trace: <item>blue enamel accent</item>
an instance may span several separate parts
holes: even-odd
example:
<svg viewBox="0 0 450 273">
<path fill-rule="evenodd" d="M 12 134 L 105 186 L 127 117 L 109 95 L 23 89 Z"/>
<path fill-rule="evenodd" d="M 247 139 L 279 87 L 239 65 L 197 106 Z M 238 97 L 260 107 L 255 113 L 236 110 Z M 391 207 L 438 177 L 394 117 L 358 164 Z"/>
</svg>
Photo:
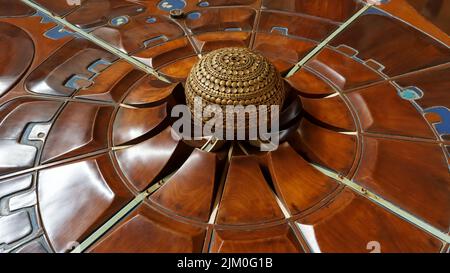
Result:
<svg viewBox="0 0 450 273">
<path fill-rule="evenodd" d="M 158 20 L 154 17 L 150 17 L 148 18 L 147 18 L 146 22 L 149 23 L 154 23 Z"/>
<path fill-rule="evenodd" d="M 190 20 L 195 20 L 201 17 L 201 13 L 199 12 L 192 12 L 188 14 L 187 17 Z"/>
<path fill-rule="evenodd" d="M 174 9 L 182 9 L 186 6 L 186 2 L 183 0 L 163 0 L 158 3 L 158 7 L 160 10 L 169 11 L 173 10 Z"/>
<path fill-rule="evenodd" d="M 415 87 L 409 87 L 402 90 L 399 90 L 399 95 L 402 99 L 409 100 L 417 100 L 423 97 L 423 93 L 419 88 Z"/>
<path fill-rule="evenodd" d="M 74 75 L 69 78 L 69 80 L 63 85 L 66 87 L 75 90 L 77 90 L 81 88 L 77 82 L 80 80 L 89 80 L 86 78 L 78 75 Z"/>
<path fill-rule="evenodd" d="M 203 1 L 199 3 L 198 6 L 203 7 L 208 7 L 210 5 L 208 1 Z"/>
<path fill-rule="evenodd" d="M 126 16 L 120 16 L 113 18 L 110 23 L 112 24 L 110 25 L 116 26 L 120 26 L 128 23 L 129 21 L 128 17 Z"/>
<path fill-rule="evenodd" d="M 284 27 L 274 26 L 273 28 L 272 26 L 271 33 L 275 31 L 283 35 L 287 36 L 288 34 L 288 28 Z"/>
<path fill-rule="evenodd" d="M 107 67 L 111 65 L 111 63 L 105 60 L 101 59 L 99 59 L 91 64 L 87 69 L 89 71 L 93 73 L 99 73 L 105 69 Z M 101 69 L 96 68 L 99 66 L 101 66 Z M 104 66 L 106 67 L 103 67 Z"/>
<path fill-rule="evenodd" d="M 44 33 L 44 36 L 51 39 L 56 40 L 69 36 L 73 35 L 73 32 L 67 31 L 69 30 L 64 29 L 64 27 L 60 25 L 58 25 L 50 29 Z"/>
<path fill-rule="evenodd" d="M 429 108 L 424 111 L 427 113 L 433 113 L 437 114 L 441 117 L 441 121 L 437 123 L 433 124 L 440 135 L 450 135 L 450 110 L 447 108 L 442 106 L 438 106 L 436 107 Z"/>
</svg>

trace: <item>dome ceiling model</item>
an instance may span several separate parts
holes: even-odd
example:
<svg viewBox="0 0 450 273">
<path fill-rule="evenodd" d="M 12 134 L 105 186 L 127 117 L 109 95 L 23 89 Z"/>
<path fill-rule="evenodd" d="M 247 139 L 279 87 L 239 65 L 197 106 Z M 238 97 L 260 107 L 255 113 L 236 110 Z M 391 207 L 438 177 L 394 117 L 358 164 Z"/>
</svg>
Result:
<svg viewBox="0 0 450 273">
<path fill-rule="evenodd" d="M 40 0 L 0 0 L 0 252 L 414 252 L 448 252 L 450 216 L 450 0 L 384 0 L 377 6 L 356 0 L 93 0 L 67 1 Z M 175 134 L 172 110 L 179 105 L 191 106 L 193 94 L 201 97 L 204 104 L 235 105 L 279 105 L 279 145 L 271 151 L 263 151 L 251 140 L 227 141 L 204 135 L 199 139 L 186 139 Z"/>
</svg>

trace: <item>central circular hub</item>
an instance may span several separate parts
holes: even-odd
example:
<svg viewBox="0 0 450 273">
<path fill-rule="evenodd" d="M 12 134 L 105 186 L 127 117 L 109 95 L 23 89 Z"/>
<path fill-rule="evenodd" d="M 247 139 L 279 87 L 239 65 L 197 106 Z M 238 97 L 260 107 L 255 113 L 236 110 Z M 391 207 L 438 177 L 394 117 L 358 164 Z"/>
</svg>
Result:
<svg viewBox="0 0 450 273">
<path fill-rule="evenodd" d="M 226 106 L 244 106 L 246 110 L 245 127 L 248 128 L 254 125 L 250 117 L 254 115 L 260 116 L 261 106 L 263 105 L 268 106 L 266 111 L 270 111 L 270 106 L 277 105 L 281 107 L 285 97 L 285 92 L 282 79 L 279 73 L 273 65 L 263 56 L 246 48 L 223 48 L 211 52 L 203 56 L 200 61 L 194 65 L 187 79 L 185 91 L 187 103 L 195 118 L 200 119 L 204 123 L 211 119 L 211 115 L 205 115 L 203 110 L 209 106 L 219 106 L 223 112 L 224 124 L 228 124 L 225 120 L 231 116 Z M 196 98 L 201 101 L 202 113 L 194 112 L 194 103 Z"/>
</svg>

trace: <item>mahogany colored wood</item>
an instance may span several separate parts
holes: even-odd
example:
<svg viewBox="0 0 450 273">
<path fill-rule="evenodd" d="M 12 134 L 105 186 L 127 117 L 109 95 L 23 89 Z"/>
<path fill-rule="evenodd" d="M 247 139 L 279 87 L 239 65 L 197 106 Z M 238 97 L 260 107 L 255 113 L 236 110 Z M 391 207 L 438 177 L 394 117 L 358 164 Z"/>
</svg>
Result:
<svg viewBox="0 0 450 273">
<path fill-rule="evenodd" d="M 395 82 L 404 88 L 413 87 L 417 87 L 424 93 L 423 97 L 415 101 L 424 109 L 437 106 L 442 106 L 446 107 L 450 110 L 450 100 L 447 99 L 448 94 L 448 90 L 450 90 L 450 65 L 441 69 L 435 70 L 426 71 L 409 76 L 405 77 L 395 80 Z"/>
<path fill-rule="evenodd" d="M 325 82 L 326 81 L 320 77 L 322 76 L 317 75 L 310 71 L 305 68 L 302 68 L 297 72 L 286 80 L 293 88 L 297 93 L 303 97 L 313 97 L 311 98 L 323 97 L 336 93 L 329 83 Z"/>
<path fill-rule="evenodd" d="M 175 168 L 176 163 L 184 160 L 184 157 L 179 155 L 185 155 L 187 147 L 184 147 L 183 143 L 179 141 L 179 138 L 175 139 L 176 134 L 172 134 L 172 129 L 169 127 L 159 134 L 151 138 L 129 148 L 123 149 L 115 152 L 116 158 L 121 169 L 124 174 L 138 191 L 142 191 L 147 188 L 150 184 L 154 182 L 157 177 L 161 179 L 165 177 L 160 177 L 165 167 L 171 168 Z M 163 174 L 168 176 L 171 172 Z"/>
<path fill-rule="evenodd" d="M 357 56 L 363 60 L 373 59 L 385 67 L 382 71 L 389 76 L 394 76 L 445 63 L 450 61 L 450 49 L 446 46 L 436 41 L 432 38 L 408 25 L 403 24 L 396 19 L 387 15 L 369 13 L 361 17 L 337 37 L 330 42 L 333 46 L 346 45 L 351 47 L 359 52 Z"/>
<path fill-rule="evenodd" d="M 218 228 L 213 231 L 212 240 L 210 245 L 209 252 L 216 253 L 268 253 L 294 253 L 303 252 L 303 251 L 292 229 L 287 225 L 280 225 L 272 228 L 244 230 L 235 230 Z"/>
<path fill-rule="evenodd" d="M 350 171 L 354 163 L 356 157 L 357 141 L 356 137 L 352 135 L 348 135 L 324 128 L 312 123 L 305 119 L 303 119 L 296 134 L 289 140 L 289 142 L 295 150 L 301 154 L 307 161 L 311 161 L 324 167 L 334 170 L 345 177 Z"/>
<path fill-rule="evenodd" d="M 194 34 L 205 32 L 225 31 L 228 29 L 234 29 L 238 28 L 242 31 L 252 31 L 255 18 L 256 11 L 252 9 L 244 7 L 238 8 L 231 8 L 212 8 L 204 9 L 196 11 L 199 15 L 198 17 L 194 18 L 187 17 L 185 21 L 186 27 L 190 29 Z"/>
<path fill-rule="evenodd" d="M 443 244 L 437 239 L 398 217 L 377 206 L 366 199 L 346 189 L 332 201 L 321 209 L 303 218 L 297 222 L 299 228 L 313 252 L 364 252 L 368 253 L 374 250 L 372 245 L 378 246 L 378 241 L 381 253 L 394 252 L 438 252 Z"/>
<path fill-rule="evenodd" d="M 218 211 L 217 220 L 218 224 L 236 225 L 253 224 L 257 224 L 284 219 L 283 214 L 277 203 L 274 195 L 257 162 L 252 157 L 242 156 L 232 157 L 229 169 Z"/>
<path fill-rule="evenodd" d="M 146 76 L 142 78 L 132 87 L 124 100 L 124 103 L 130 105 L 138 107 L 146 107 L 165 100 L 169 95 L 171 95 L 174 89 L 177 84 L 171 84 L 161 81 L 150 75 L 146 75 Z"/>
<path fill-rule="evenodd" d="M 167 103 L 162 103 L 164 104 L 149 108 L 127 108 L 121 107 L 118 112 L 114 120 L 113 137 L 113 142 L 115 146 L 122 145 L 126 143 L 137 139 L 146 135 L 150 137 L 156 135 L 162 130 L 163 122 L 168 118 L 167 114 Z"/>
<path fill-rule="evenodd" d="M 315 119 L 328 125 L 333 127 L 347 131 L 356 131 L 355 122 L 353 118 L 350 110 L 341 97 L 338 95 L 333 97 L 316 99 L 312 98 L 301 98 L 302 106 L 305 111 Z"/>
<path fill-rule="evenodd" d="M 95 79 L 91 86 L 84 88 L 77 92 L 75 97 L 84 99 L 106 101 L 110 102 L 119 101 L 126 92 L 134 82 L 135 80 L 134 74 L 139 74 L 135 72 L 132 74 L 131 73 L 134 69 L 132 65 L 124 61 L 118 61 L 101 71 L 99 75 L 95 77 Z"/>
<path fill-rule="evenodd" d="M 325 21 L 313 17 L 298 15 L 300 14 L 288 14 L 270 11 L 261 11 L 260 20 L 258 27 L 258 32 L 272 33 L 274 27 L 286 28 L 289 35 L 298 38 L 304 38 L 319 42 L 323 40 L 337 28 L 337 24 L 330 21 Z"/>
<path fill-rule="evenodd" d="M 161 252 L 165 253 L 174 252 L 180 253 L 191 252 L 201 252 L 206 231 L 204 228 L 176 220 L 161 213 L 144 203 L 137 208 L 132 212 L 121 222 L 99 241 L 90 248 L 88 252 L 98 253 L 125 252 Z"/>
<path fill-rule="evenodd" d="M 196 148 L 180 169 L 155 193 L 150 198 L 151 200 L 163 207 L 168 209 L 178 215 L 204 222 L 208 222 L 213 204 L 216 185 L 216 174 L 217 158 L 215 154 L 202 151 Z"/>
<path fill-rule="evenodd" d="M 382 80 L 382 77 L 369 67 L 359 62 L 355 59 L 342 53 L 326 48 L 307 63 L 307 66 L 332 83 L 341 90 L 345 90 L 365 85 Z M 351 54 L 356 54 L 356 52 L 352 52 Z"/>
<path fill-rule="evenodd" d="M 70 96 L 75 90 L 69 87 L 65 86 L 65 84 L 73 75 L 77 75 L 87 79 L 91 77 L 94 73 L 87 70 L 88 67 L 96 61 L 100 59 L 111 62 L 118 58 L 113 55 L 105 51 L 89 41 L 82 39 L 74 39 L 59 50 L 32 72 L 27 78 L 26 83 L 26 87 L 29 91 L 40 94 L 63 96 Z M 65 62 L 60 63 L 63 58 Z"/>
<path fill-rule="evenodd" d="M 300 1 L 296 0 L 286 0 L 282 1 L 274 0 L 263 0 L 263 7 L 268 9 L 281 10 L 295 13 L 300 14 L 305 14 L 313 16 L 321 17 L 327 19 L 339 22 L 343 22 L 349 18 L 360 9 L 363 5 L 357 1 L 349 0 L 322 0 L 318 1 L 314 0 L 304 0 Z"/>
<path fill-rule="evenodd" d="M 303 57 L 315 46 L 315 43 L 308 41 L 291 38 L 273 33 L 275 34 L 261 33 L 257 33 L 255 39 L 254 50 L 261 53 L 270 60 L 281 73 L 287 72 L 290 69 Z M 275 39 L 278 42 L 274 43 Z"/>
<path fill-rule="evenodd" d="M 312 207 L 332 193 L 337 189 L 338 185 L 334 180 L 324 175 L 315 169 L 299 155 L 294 151 L 288 143 L 284 143 L 275 151 L 269 153 L 268 161 L 269 168 L 276 191 L 280 198 L 286 205 L 292 215 L 298 214 Z"/>
<path fill-rule="evenodd" d="M 87 103 L 69 103 L 62 112 L 54 123 L 49 133 L 43 150 L 42 163 L 58 160 L 107 148 L 108 144 L 107 139 L 108 126 L 113 112 L 113 108 L 108 106 L 99 106 Z"/>
<path fill-rule="evenodd" d="M 56 252 L 67 252 L 74 242 L 81 242 L 115 213 L 132 199 L 131 193 L 125 186 L 116 173 L 108 155 L 104 155 L 97 158 L 43 170 L 39 172 L 39 184 L 38 188 L 39 208 L 46 234 Z"/>
<path fill-rule="evenodd" d="M 0 52 L 4 52 L 0 56 L 0 80 L 0 97 L 11 89 L 14 85 L 26 71 L 29 67 L 33 59 L 34 51 L 34 45 L 30 36 L 20 28 L 8 23 L 0 22 L 0 40 L 2 41 L 0 44 Z"/>
<path fill-rule="evenodd" d="M 436 144 L 403 141 L 368 137 L 364 137 L 364 150 L 359 168 L 355 178 L 357 182 L 397 205 L 437 227 L 444 231 L 449 228 L 450 220 L 450 179 L 447 161 L 440 146 Z"/>
<path fill-rule="evenodd" d="M 23 3 L 15 0 L 0 0 L 0 17 L 12 17 L 29 16 L 33 14 L 34 10 Z"/>
<path fill-rule="evenodd" d="M 201 52 L 204 53 L 217 49 L 225 47 L 248 47 L 250 43 L 251 36 L 251 32 L 235 31 L 229 31 L 225 32 L 209 32 L 203 33 L 193 36 L 194 41 Z"/>
<path fill-rule="evenodd" d="M 359 119 L 362 125 L 364 131 L 373 133 L 395 135 L 399 135 L 435 139 L 435 136 L 431 128 L 419 111 L 408 101 L 401 98 L 398 94 L 396 88 L 389 83 L 383 83 L 378 85 L 373 86 L 362 89 L 355 92 L 348 93 L 347 96 L 352 103 L 358 113 Z"/>
</svg>

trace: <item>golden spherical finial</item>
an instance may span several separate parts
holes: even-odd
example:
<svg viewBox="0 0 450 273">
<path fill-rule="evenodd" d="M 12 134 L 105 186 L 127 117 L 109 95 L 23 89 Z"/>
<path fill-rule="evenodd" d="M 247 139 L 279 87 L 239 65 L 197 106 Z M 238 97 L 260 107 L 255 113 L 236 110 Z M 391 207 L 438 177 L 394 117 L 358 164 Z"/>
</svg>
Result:
<svg viewBox="0 0 450 273">
<path fill-rule="evenodd" d="M 246 106 L 253 105 L 257 107 L 261 105 L 268 105 L 266 106 L 278 105 L 281 107 L 285 97 L 285 92 L 281 76 L 274 66 L 263 56 L 246 48 L 223 48 L 211 52 L 203 56 L 200 61 L 193 66 L 187 79 L 185 90 L 187 103 L 192 113 L 194 106 L 194 99 L 197 97 L 201 98 L 203 109 L 209 105 L 218 105 L 225 111 L 226 105 L 231 105 L 235 106 L 239 105 Z M 206 122 L 208 119 L 202 116 L 202 121 Z"/>
</svg>

